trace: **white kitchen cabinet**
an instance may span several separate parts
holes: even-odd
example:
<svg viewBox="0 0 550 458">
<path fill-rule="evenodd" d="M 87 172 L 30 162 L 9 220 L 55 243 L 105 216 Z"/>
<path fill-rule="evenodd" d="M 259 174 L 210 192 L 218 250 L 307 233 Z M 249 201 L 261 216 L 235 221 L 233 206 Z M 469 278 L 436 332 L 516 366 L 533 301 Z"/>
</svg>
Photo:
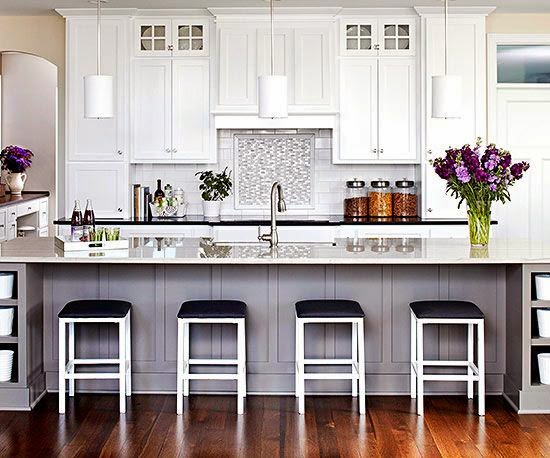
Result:
<svg viewBox="0 0 550 458">
<path fill-rule="evenodd" d="M 336 61 L 332 48 L 333 37 L 332 23 L 319 22 L 305 23 L 285 22 L 285 28 L 275 28 L 275 74 L 287 75 L 289 112 L 299 113 L 331 111 L 334 107 L 333 80 L 333 69 Z M 269 29 L 266 24 L 258 25 L 249 21 L 218 24 L 219 74 L 217 112 L 230 112 L 253 113 L 257 112 L 257 77 L 270 72 L 270 48 Z"/>
<path fill-rule="evenodd" d="M 340 64 L 340 148 L 334 151 L 333 162 L 338 164 L 355 163 L 412 163 L 417 161 L 417 140 L 416 67 L 414 58 L 385 58 L 366 57 L 362 58 L 342 58 Z"/>
<path fill-rule="evenodd" d="M 135 59 L 133 69 L 134 82 L 132 104 L 133 121 L 132 126 L 132 154 L 133 160 L 168 160 L 172 158 L 171 120 L 172 100 L 171 83 L 172 59 L 160 59 Z"/>
<path fill-rule="evenodd" d="M 96 74 L 97 24 L 95 18 L 78 18 L 67 19 L 67 158 L 71 161 L 124 161 L 127 156 L 127 124 L 128 79 L 127 22 L 122 19 L 106 17 L 102 19 L 102 39 L 101 54 L 102 73 L 113 76 L 114 110 L 114 117 L 109 119 L 84 119 L 84 75 Z"/>
<path fill-rule="evenodd" d="M 449 74 L 461 76 L 463 85 L 462 94 L 463 106 L 461 119 L 437 119 L 431 117 L 432 108 L 431 103 L 432 94 L 431 90 L 432 76 L 444 74 L 444 20 L 439 10 L 436 15 L 433 9 L 426 8 L 427 14 L 421 9 L 423 33 L 425 37 L 423 41 L 422 58 L 423 64 L 421 72 L 423 77 L 425 117 L 423 130 L 424 136 L 422 208 L 424 217 L 435 218 L 454 218 L 466 216 L 465 206 L 458 211 L 457 206 L 458 201 L 445 193 L 446 182 L 436 175 L 429 161 L 444 155 L 449 146 L 460 147 L 467 143 L 474 144 L 477 137 L 486 138 L 485 75 L 486 64 L 485 35 L 485 14 L 469 15 L 453 14 L 449 19 L 448 48 Z"/>
<path fill-rule="evenodd" d="M 91 199 L 93 204 L 96 217 L 101 218 L 121 218 L 129 216 L 128 199 L 128 164 L 110 163 L 90 163 L 67 163 L 66 178 L 67 185 L 66 215 L 71 215 L 75 200 L 79 200 L 82 208 L 85 204 L 87 199 Z"/>
<path fill-rule="evenodd" d="M 7 223 L 8 225 L 7 218 L 7 214 L 6 210 L 0 210 L 0 241 L 2 241 L 6 240 L 7 234 Z"/>
<path fill-rule="evenodd" d="M 216 154 L 212 147 L 210 123 L 210 101 L 209 60 L 202 58 L 171 59 L 157 58 L 135 59 L 133 70 L 134 76 L 134 84 L 132 102 L 133 111 L 132 132 L 132 162 L 202 163 L 215 162 Z"/>
<path fill-rule="evenodd" d="M 159 57 L 176 56 L 207 56 L 209 52 L 209 23 L 207 19 L 192 17 L 187 18 L 167 19 L 154 17 L 150 18 L 139 18 L 134 21 L 134 52 L 137 57 L 146 57 L 155 56 Z"/>
<path fill-rule="evenodd" d="M 416 28 L 417 18 L 403 16 L 387 17 L 365 16 L 354 16 L 350 17 L 343 17 L 340 22 L 340 54 L 344 56 L 414 56 L 416 52 Z"/>
</svg>

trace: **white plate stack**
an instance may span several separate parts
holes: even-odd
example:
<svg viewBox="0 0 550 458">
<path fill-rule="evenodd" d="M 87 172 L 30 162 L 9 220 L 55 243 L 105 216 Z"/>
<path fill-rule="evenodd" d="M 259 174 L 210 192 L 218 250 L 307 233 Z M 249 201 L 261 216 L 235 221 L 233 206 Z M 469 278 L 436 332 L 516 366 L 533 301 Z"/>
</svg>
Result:
<svg viewBox="0 0 550 458">
<path fill-rule="evenodd" d="M 540 378 L 541 383 L 546 385 L 550 385 L 550 353 L 538 353 L 538 358 Z"/>
<path fill-rule="evenodd" d="M 14 307 L 0 307 L 0 336 L 11 336 L 12 332 L 14 313 Z"/>
<path fill-rule="evenodd" d="M 14 352 L 13 350 L 0 350 L 0 382 L 9 382 L 12 377 L 12 373 Z"/>
<path fill-rule="evenodd" d="M 8 299 L 12 298 L 13 294 L 13 288 L 14 284 L 15 274 L 10 272 L 0 272 L 0 299 Z"/>
</svg>

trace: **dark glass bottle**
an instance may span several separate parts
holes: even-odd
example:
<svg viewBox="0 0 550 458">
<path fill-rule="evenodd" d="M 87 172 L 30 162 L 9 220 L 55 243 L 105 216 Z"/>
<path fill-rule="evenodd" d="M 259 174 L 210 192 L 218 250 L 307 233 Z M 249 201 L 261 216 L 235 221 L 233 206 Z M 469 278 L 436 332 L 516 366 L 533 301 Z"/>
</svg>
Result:
<svg viewBox="0 0 550 458">
<path fill-rule="evenodd" d="M 89 236 L 91 231 L 95 228 L 95 216 L 90 198 L 87 201 L 83 219 L 83 235 L 85 239 L 89 240 Z"/>
<path fill-rule="evenodd" d="M 83 219 L 81 210 L 80 205 L 78 200 L 76 200 L 75 203 L 71 218 L 71 241 L 82 241 L 83 235 Z"/>
<path fill-rule="evenodd" d="M 159 178 L 157 181 L 157 189 L 154 194 L 154 198 L 155 202 L 165 197 L 165 194 L 163 190 L 162 189 L 161 181 Z"/>
</svg>

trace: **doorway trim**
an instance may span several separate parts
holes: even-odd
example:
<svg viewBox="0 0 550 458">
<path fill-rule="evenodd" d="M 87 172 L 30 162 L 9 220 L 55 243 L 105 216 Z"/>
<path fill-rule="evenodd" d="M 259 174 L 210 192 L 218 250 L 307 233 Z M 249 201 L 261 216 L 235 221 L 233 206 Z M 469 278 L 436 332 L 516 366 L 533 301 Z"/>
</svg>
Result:
<svg viewBox="0 0 550 458">
<path fill-rule="evenodd" d="M 540 83 L 531 84 L 529 83 L 513 83 L 499 84 L 497 77 L 497 45 L 550 45 L 550 34 L 513 34 L 489 33 L 487 36 L 487 143 L 492 143 L 496 141 L 497 131 L 497 93 L 499 88 L 515 88 L 519 89 L 538 88 L 550 88 L 550 84 Z"/>
</svg>

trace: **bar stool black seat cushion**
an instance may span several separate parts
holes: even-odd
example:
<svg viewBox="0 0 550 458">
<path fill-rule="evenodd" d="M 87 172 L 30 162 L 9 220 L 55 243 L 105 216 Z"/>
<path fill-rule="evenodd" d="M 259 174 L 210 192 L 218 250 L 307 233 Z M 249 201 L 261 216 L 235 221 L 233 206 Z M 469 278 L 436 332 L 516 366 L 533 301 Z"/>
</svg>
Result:
<svg viewBox="0 0 550 458">
<path fill-rule="evenodd" d="M 450 300 L 423 300 L 410 303 L 410 308 L 417 318 L 422 319 L 483 319 L 485 314 L 473 303 L 468 301 Z"/>
<path fill-rule="evenodd" d="M 187 301 L 182 304 L 177 316 L 180 318 L 245 318 L 246 314 L 246 305 L 244 302 L 236 300 L 195 300 L 191 301 Z"/>
<path fill-rule="evenodd" d="M 58 315 L 59 318 L 123 318 L 127 315 L 131 308 L 131 303 L 123 300 L 76 300 L 70 302 L 65 305 Z"/>
<path fill-rule="evenodd" d="M 353 300 L 327 299 L 318 299 L 316 300 L 308 300 L 298 301 L 295 305 L 298 318 L 363 318 L 365 315 L 359 303 Z"/>
</svg>

